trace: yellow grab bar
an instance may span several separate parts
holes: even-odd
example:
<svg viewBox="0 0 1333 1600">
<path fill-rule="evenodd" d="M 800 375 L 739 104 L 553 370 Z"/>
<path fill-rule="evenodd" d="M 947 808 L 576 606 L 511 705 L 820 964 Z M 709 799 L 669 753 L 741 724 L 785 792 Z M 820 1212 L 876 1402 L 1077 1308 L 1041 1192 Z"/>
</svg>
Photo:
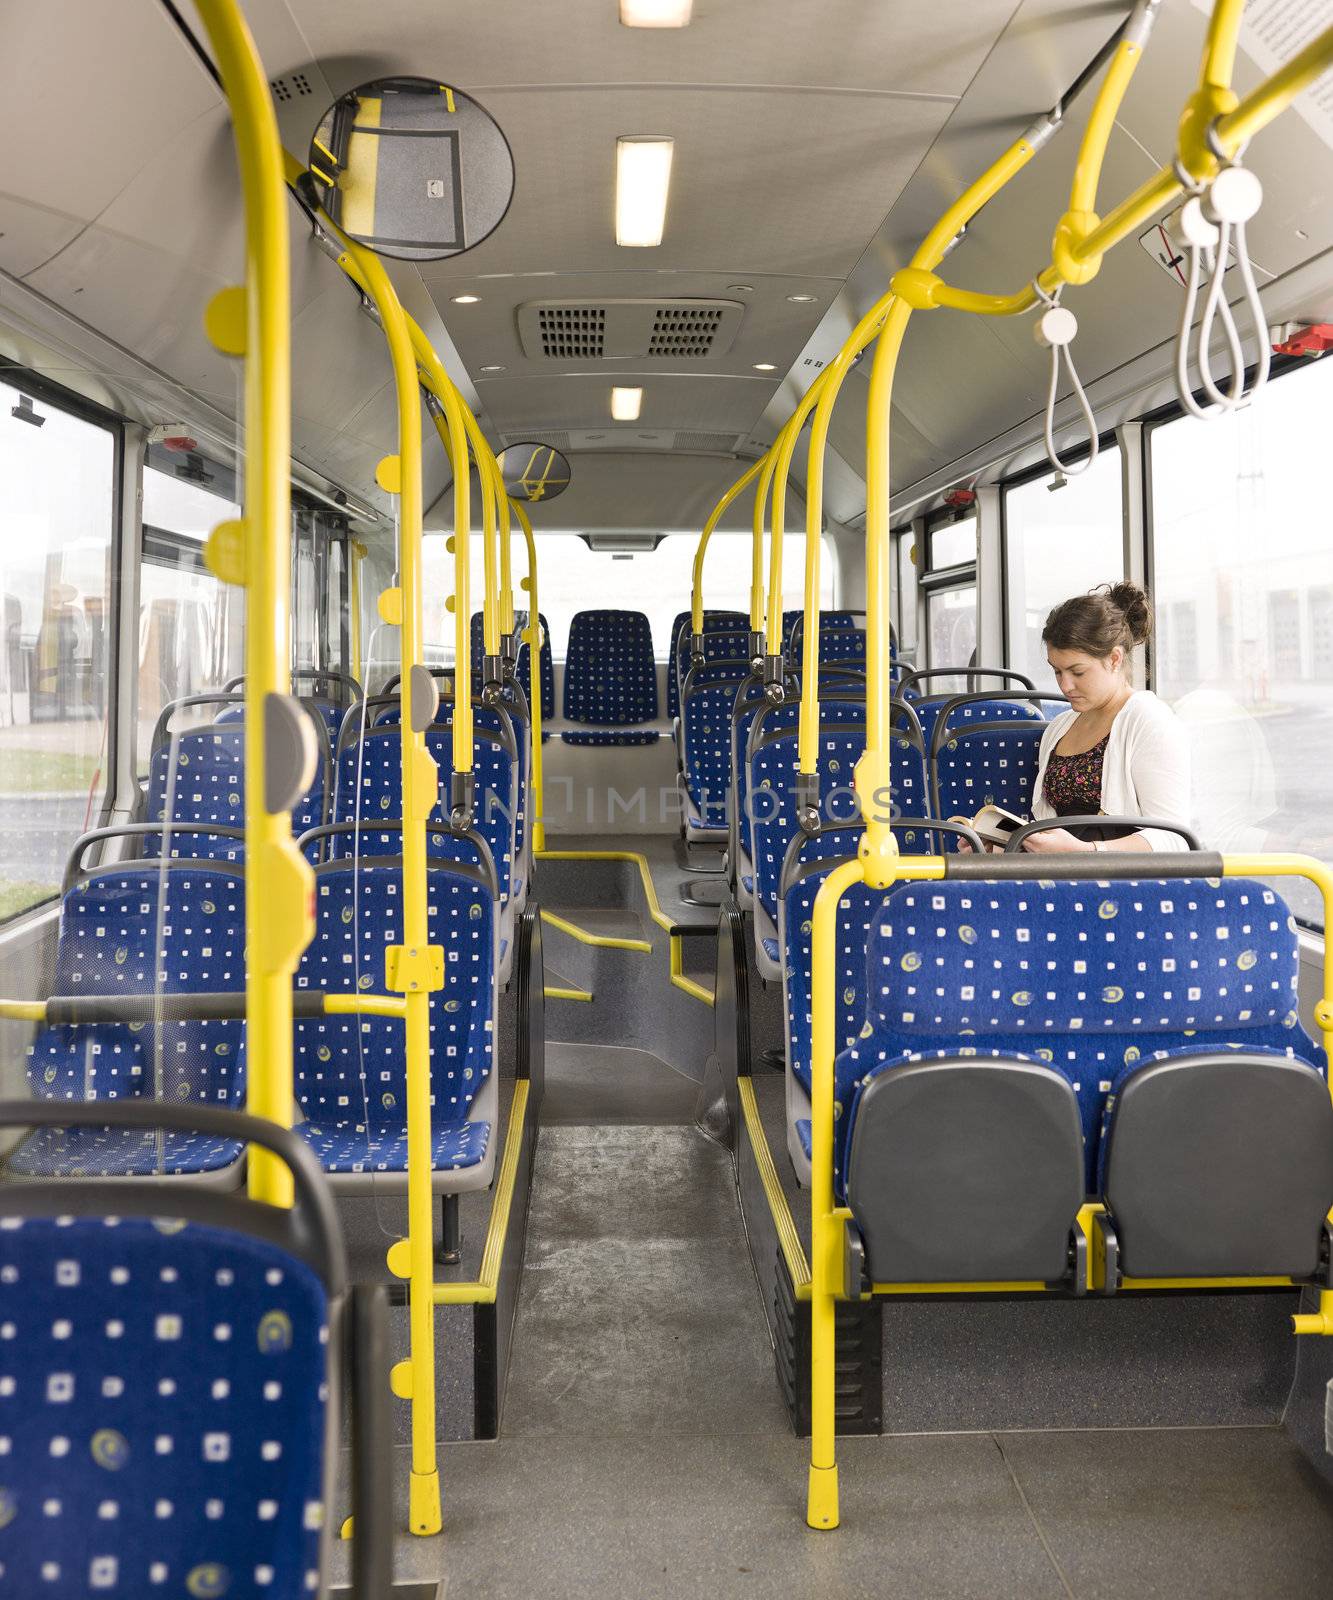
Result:
<svg viewBox="0 0 1333 1600">
<path fill-rule="evenodd" d="M 702 581 L 704 560 L 713 533 L 725 512 L 752 482 L 760 475 L 766 458 L 760 458 L 722 496 L 704 525 L 694 559 L 692 577 L 691 622 L 692 633 L 696 636 L 702 634 L 704 607 Z M 753 623 L 753 593 L 752 589 L 751 610 L 752 631 L 758 632 Z M 668 670 L 675 670 L 672 662 Z"/>
<path fill-rule="evenodd" d="M 545 849 L 544 801 L 543 712 L 541 702 L 541 631 L 538 588 L 538 567 L 535 540 L 529 516 L 521 502 L 513 501 L 513 511 L 523 531 L 528 553 L 528 575 L 525 586 L 528 597 L 528 621 L 524 636 L 529 648 L 529 675 L 528 690 L 531 736 L 531 814 L 530 833 L 533 849 L 539 851 Z"/>
<path fill-rule="evenodd" d="M 226 289 L 210 304 L 206 324 L 215 343 L 229 354 L 245 356 L 245 509 L 240 526 L 224 524 L 212 534 L 205 553 L 217 576 L 245 587 L 246 910 L 247 1110 L 289 1127 L 293 1104 L 291 987 L 298 958 L 313 934 L 313 873 L 293 844 L 289 812 L 266 810 L 265 708 L 268 695 L 289 693 L 291 403 L 288 204 L 282 151 L 268 79 L 236 0 L 199 0 L 198 10 L 215 56 L 232 117 L 245 211 L 246 270 L 244 295 Z M 251 1196 L 278 1206 L 292 1204 L 292 1174 L 274 1154 L 256 1149 L 248 1166 L 248 1185 Z"/>
</svg>

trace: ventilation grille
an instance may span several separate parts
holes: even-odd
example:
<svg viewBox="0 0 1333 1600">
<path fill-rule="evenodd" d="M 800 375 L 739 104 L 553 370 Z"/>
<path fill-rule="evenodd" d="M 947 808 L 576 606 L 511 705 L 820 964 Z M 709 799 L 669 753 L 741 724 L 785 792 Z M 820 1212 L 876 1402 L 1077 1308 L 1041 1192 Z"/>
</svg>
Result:
<svg viewBox="0 0 1333 1600">
<path fill-rule="evenodd" d="M 301 97 L 309 96 L 312 92 L 307 76 L 303 73 L 296 72 L 270 81 L 270 86 L 277 103 L 283 104 Z"/>
<path fill-rule="evenodd" d="M 647 354 L 649 358 L 667 358 L 671 357 L 702 358 L 710 355 L 724 312 L 723 307 L 707 306 L 698 308 L 659 309 L 654 324 Z"/>
<path fill-rule="evenodd" d="M 538 326 L 541 342 L 541 353 L 546 358 L 559 360 L 602 359 L 605 347 L 606 313 L 605 308 L 589 307 L 546 307 L 538 309 Z"/>
<path fill-rule="evenodd" d="M 693 299 L 618 299 L 602 301 L 537 301 L 517 307 L 518 332 L 525 355 L 531 360 L 564 362 L 638 359 L 677 364 L 694 362 L 723 355 L 732 347 L 746 310 L 739 302 Z"/>
<path fill-rule="evenodd" d="M 737 446 L 738 436 L 734 433 L 725 434 L 710 432 L 680 430 L 675 433 L 673 449 L 688 453 L 710 453 L 733 454 Z"/>
</svg>

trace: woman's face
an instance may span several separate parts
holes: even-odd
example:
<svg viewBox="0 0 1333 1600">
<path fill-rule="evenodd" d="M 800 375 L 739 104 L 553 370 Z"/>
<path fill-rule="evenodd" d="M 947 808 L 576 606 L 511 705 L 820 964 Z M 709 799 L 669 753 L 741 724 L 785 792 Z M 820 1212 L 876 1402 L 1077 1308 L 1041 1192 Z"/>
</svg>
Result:
<svg viewBox="0 0 1333 1600">
<path fill-rule="evenodd" d="M 1064 650 L 1048 647 L 1047 657 L 1061 693 L 1067 697 L 1073 709 L 1080 712 L 1100 709 L 1108 704 L 1124 691 L 1125 681 L 1123 674 L 1124 652 L 1119 646 L 1105 660 L 1076 650 Z"/>
</svg>

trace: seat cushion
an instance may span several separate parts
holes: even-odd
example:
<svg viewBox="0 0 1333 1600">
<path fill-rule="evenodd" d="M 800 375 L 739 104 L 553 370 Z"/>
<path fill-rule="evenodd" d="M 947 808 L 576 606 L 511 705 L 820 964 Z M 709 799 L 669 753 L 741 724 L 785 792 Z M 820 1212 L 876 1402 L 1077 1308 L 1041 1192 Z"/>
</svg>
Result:
<svg viewBox="0 0 1333 1600">
<path fill-rule="evenodd" d="M 309 1144 L 326 1172 L 347 1174 L 407 1172 L 407 1133 L 405 1124 L 399 1129 L 383 1126 L 372 1129 L 368 1136 L 365 1123 L 352 1120 L 326 1123 L 304 1122 L 294 1130 Z M 480 1164 L 486 1157 L 492 1124 L 482 1121 L 432 1128 L 432 1171 L 452 1171 Z"/>
<path fill-rule="evenodd" d="M 243 1155 L 243 1146 L 235 1141 L 201 1134 L 117 1128 L 42 1128 L 35 1129 L 11 1158 L 9 1171 L 31 1177 L 91 1178 L 164 1175 L 175 1176 L 222 1172 L 236 1163 Z"/>
</svg>

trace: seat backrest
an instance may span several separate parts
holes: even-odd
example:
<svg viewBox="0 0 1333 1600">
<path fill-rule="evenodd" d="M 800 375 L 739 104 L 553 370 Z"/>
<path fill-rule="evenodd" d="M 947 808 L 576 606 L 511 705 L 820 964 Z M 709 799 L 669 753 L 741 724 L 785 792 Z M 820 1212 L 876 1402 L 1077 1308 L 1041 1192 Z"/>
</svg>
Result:
<svg viewBox="0 0 1333 1600">
<path fill-rule="evenodd" d="M 831 630 L 850 630 L 863 628 L 865 621 L 864 613 L 858 614 L 848 610 L 822 609 L 819 613 L 819 625 L 821 633 Z M 798 647 L 804 635 L 805 613 L 801 611 L 794 614 L 790 626 L 784 625 L 784 642 L 790 650 L 794 643 Z"/>
<path fill-rule="evenodd" d="M 740 813 L 743 827 L 748 819 L 755 897 L 776 923 L 781 869 L 789 843 L 799 830 L 795 793 L 799 757 L 797 733 L 786 733 L 761 740 L 751 760 L 746 812 Z M 857 819 L 861 813 L 853 786 L 854 768 L 865 748 L 865 725 L 820 729 L 817 758 L 821 817 L 828 826 Z"/>
<path fill-rule="evenodd" d="M 972 818 L 983 805 L 992 804 L 1020 815 L 1030 814 L 1038 769 L 1040 747 L 1047 725 L 1043 719 L 959 726 L 936 752 L 931 776 L 934 795 L 932 814 L 944 817 L 959 815 Z"/>
<path fill-rule="evenodd" d="M 679 680 L 677 676 L 677 665 L 682 653 L 682 640 L 687 655 L 691 628 L 692 611 L 684 611 L 673 618 L 668 655 L 667 688 L 667 717 L 674 718 L 679 712 Z M 704 610 L 703 625 L 705 635 L 714 630 L 743 633 L 748 648 L 748 615 L 742 612 L 721 610 Z M 740 654 L 747 653 L 744 646 Z"/>
<path fill-rule="evenodd" d="M 733 675 L 748 673 L 748 631 L 713 629 L 703 635 L 703 663 L 729 663 L 734 670 Z M 668 677 L 674 677 L 676 685 L 675 701 L 678 710 L 687 679 L 693 667 L 692 636 L 687 633 L 682 635 L 677 655 L 669 666 Z"/>
<path fill-rule="evenodd" d="M 395 829 L 379 832 L 375 821 L 400 822 L 402 818 L 401 739 L 398 729 L 369 729 L 363 739 L 347 744 L 340 754 L 332 820 L 337 823 L 361 823 L 358 836 L 334 835 L 332 856 L 350 858 L 355 848 L 360 855 L 399 855 L 402 834 Z M 518 759 L 495 736 L 474 728 L 475 824 L 492 853 L 501 903 L 508 899 L 515 852 L 516 828 L 515 785 Z M 452 727 L 437 723 L 425 731 L 427 749 L 439 767 L 440 781 L 427 824 L 427 854 L 434 859 L 457 860 L 460 851 L 448 828 L 449 781 L 453 771 Z"/>
<path fill-rule="evenodd" d="M 463 1123 L 492 1066 L 496 938 L 493 901 L 480 873 L 433 862 L 427 873 L 429 942 L 444 949 L 444 987 L 430 995 L 432 1126 Z M 406 1071 L 401 1020 L 368 1016 L 322 1017 L 294 1023 L 295 1097 L 309 1121 L 365 1122 L 371 1130 L 402 1128 L 406 1114 Z M 348 861 L 329 862 L 316 869 L 315 938 L 301 957 L 295 987 L 342 993 L 383 989 L 386 947 L 403 942 L 401 860 L 377 858 L 354 869 Z"/>
<path fill-rule="evenodd" d="M 656 721 L 659 712 L 651 631 L 647 616 L 643 612 L 599 609 L 580 611 L 572 618 L 564 679 L 563 714 L 570 721 L 604 726 L 623 726 Z"/>
<path fill-rule="evenodd" d="M 539 613 L 539 621 L 542 637 L 539 665 L 540 710 L 544 721 L 553 718 L 555 714 L 555 700 L 553 662 L 549 624 L 545 616 Z M 529 690 L 529 664 L 530 648 L 525 639 L 520 645 L 516 665 L 516 675 L 525 692 Z"/>
<path fill-rule="evenodd" d="M 256 1233 L 142 1216 L 30 1215 L 0 1222 L 0 1281 L 22 1287 L 6 1294 L 0 1364 L 4 1486 L 0 1493 L 0 1587 L 13 1595 L 312 1594 L 319 1586 L 329 1459 L 325 1399 L 330 1384 L 328 1290 L 311 1266 Z"/>
<path fill-rule="evenodd" d="M 151 822 L 213 823 L 233 827 L 245 825 L 245 724 L 239 720 L 191 729 L 175 735 L 155 748 L 151 754 L 145 816 Z M 190 834 L 175 842 L 167 829 L 166 854 L 231 861 L 242 860 L 245 851 L 240 841 Z M 311 787 L 292 810 L 292 828 L 297 835 L 326 821 L 327 783 L 327 752 L 321 757 Z M 144 854 L 160 854 L 164 848 L 161 837 L 146 836 Z"/>
<path fill-rule="evenodd" d="M 1043 708 L 1032 701 L 1001 696 L 969 698 L 952 695 L 940 695 L 921 698 L 916 707 L 929 755 L 933 740 L 943 741 L 946 735 L 971 724 L 1009 722 L 1040 722 L 1044 720 Z"/>
<path fill-rule="evenodd" d="M 1323 1056 L 1301 1026 L 1297 1007 L 1298 949 L 1296 925 L 1280 895 L 1249 879 L 1056 882 L 1036 879 L 1018 882 L 940 882 L 906 885 L 887 897 L 877 912 L 867 950 L 868 1034 L 852 1047 L 863 1066 L 904 1053 L 946 1049 L 958 1054 L 1024 1053 L 1064 1071 L 1074 1085 L 1083 1119 L 1090 1187 L 1104 1103 L 1118 1075 L 1149 1059 L 1180 1051 L 1237 1046 L 1274 1049 L 1323 1068 Z"/>
<path fill-rule="evenodd" d="M 243 873 L 213 861 L 157 861 L 104 866 L 78 881 L 62 903 L 54 980 L 55 994 L 80 997 L 239 992 L 245 988 L 245 886 Z M 28 1074 L 34 1096 L 47 1099 L 112 1099 L 135 1095 L 218 1107 L 239 1106 L 244 1094 L 244 1023 L 239 1020 L 167 1021 L 46 1026 L 29 1049 Z"/>
<path fill-rule="evenodd" d="M 733 713 L 737 696 L 752 679 L 743 670 L 731 665 L 693 667 L 686 686 L 681 712 L 684 735 L 684 774 L 689 793 L 706 822 L 724 825 L 731 773 L 731 740 Z"/>
</svg>

